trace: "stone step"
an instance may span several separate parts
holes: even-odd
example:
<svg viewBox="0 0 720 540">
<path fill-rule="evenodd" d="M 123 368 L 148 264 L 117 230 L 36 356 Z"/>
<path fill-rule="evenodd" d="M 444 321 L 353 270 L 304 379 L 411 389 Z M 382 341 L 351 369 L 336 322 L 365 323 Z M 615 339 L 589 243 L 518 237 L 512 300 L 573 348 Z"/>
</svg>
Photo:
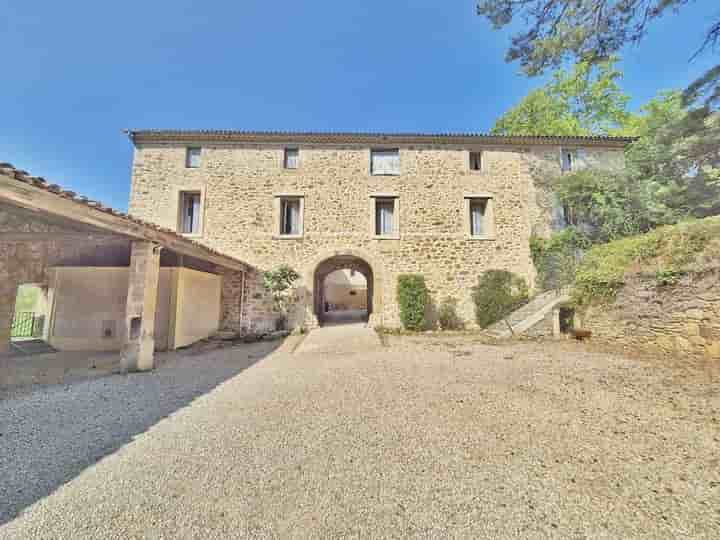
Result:
<svg viewBox="0 0 720 540">
<path fill-rule="evenodd" d="M 547 313 L 558 305 L 569 301 L 569 292 L 566 290 L 553 290 L 535 296 L 529 303 L 524 305 L 504 319 L 487 328 L 485 332 L 491 336 L 500 339 L 506 338 L 521 334 L 529 329 L 543 319 Z"/>
</svg>

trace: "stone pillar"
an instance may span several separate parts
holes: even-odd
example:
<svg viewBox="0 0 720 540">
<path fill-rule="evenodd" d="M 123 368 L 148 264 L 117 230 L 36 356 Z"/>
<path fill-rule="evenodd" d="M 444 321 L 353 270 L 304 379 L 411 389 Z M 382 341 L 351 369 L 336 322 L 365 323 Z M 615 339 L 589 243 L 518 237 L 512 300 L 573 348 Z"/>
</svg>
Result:
<svg viewBox="0 0 720 540">
<path fill-rule="evenodd" d="M 553 330 L 553 334 L 554 338 L 558 339 L 562 336 L 561 332 L 560 319 L 560 308 L 554 308 L 552 312 Z"/>
<path fill-rule="evenodd" d="M 160 246 L 147 241 L 132 241 L 127 300 L 126 305 L 126 325 L 124 341 L 121 353 L 121 367 L 124 372 L 131 371 L 146 371 L 154 368 L 154 328 L 160 265 Z"/>
</svg>

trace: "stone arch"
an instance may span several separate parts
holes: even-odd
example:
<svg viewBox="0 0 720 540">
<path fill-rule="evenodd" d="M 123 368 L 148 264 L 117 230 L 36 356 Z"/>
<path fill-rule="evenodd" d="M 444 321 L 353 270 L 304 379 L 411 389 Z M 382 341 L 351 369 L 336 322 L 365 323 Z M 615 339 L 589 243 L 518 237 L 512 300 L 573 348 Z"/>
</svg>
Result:
<svg viewBox="0 0 720 540">
<path fill-rule="evenodd" d="M 381 324 L 383 307 L 382 296 L 382 279 L 377 265 L 373 263 L 372 257 L 365 253 L 357 250 L 339 250 L 325 253 L 314 260 L 310 266 L 304 280 L 307 286 L 308 299 L 311 304 L 311 326 L 322 323 L 323 309 L 323 285 L 325 277 L 335 270 L 344 269 L 349 269 L 358 271 L 366 278 L 368 295 L 367 299 L 369 322 L 373 326 Z"/>
</svg>

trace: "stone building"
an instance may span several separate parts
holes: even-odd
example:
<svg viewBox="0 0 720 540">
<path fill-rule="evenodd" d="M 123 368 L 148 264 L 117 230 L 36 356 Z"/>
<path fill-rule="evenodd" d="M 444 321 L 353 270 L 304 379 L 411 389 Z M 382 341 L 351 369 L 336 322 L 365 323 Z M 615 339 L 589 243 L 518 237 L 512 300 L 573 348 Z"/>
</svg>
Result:
<svg viewBox="0 0 720 540">
<path fill-rule="evenodd" d="M 192 238 L 226 255 L 236 257 L 263 271 L 286 263 L 303 275 L 298 285 L 298 309 L 292 324 L 311 327 L 323 322 L 325 301 L 323 295 L 325 276 L 341 268 L 364 274 L 367 285 L 367 308 L 370 324 L 396 328 L 400 324 L 396 293 L 397 276 L 408 272 L 424 274 L 435 304 L 449 296 L 458 299 L 459 315 L 471 324 L 474 318 L 470 294 L 479 274 L 488 269 L 506 269 L 522 276 L 532 288 L 535 276 L 528 243 L 532 234 L 545 235 L 564 221 L 549 186 L 551 178 L 565 171 L 587 166 L 621 167 L 628 138 L 401 134 L 281 133 L 149 130 L 128 132 L 135 148 L 129 213 Z"/>
</svg>

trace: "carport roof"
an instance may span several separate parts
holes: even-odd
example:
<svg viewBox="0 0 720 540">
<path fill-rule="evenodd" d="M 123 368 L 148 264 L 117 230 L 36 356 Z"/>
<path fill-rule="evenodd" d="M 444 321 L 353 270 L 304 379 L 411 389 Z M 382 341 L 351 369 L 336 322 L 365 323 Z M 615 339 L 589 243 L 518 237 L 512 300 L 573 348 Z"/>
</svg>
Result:
<svg viewBox="0 0 720 540">
<path fill-rule="evenodd" d="M 0 162 L 0 200 L 15 206 L 99 229 L 133 239 L 144 240 L 156 243 L 177 253 L 194 257 L 234 270 L 247 270 L 250 265 L 216 250 L 167 228 L 137 218 L 49 182 L 42 177 L 32 176 L 27 172 L 16 168 L 8 163 Z"/>
</svg>

